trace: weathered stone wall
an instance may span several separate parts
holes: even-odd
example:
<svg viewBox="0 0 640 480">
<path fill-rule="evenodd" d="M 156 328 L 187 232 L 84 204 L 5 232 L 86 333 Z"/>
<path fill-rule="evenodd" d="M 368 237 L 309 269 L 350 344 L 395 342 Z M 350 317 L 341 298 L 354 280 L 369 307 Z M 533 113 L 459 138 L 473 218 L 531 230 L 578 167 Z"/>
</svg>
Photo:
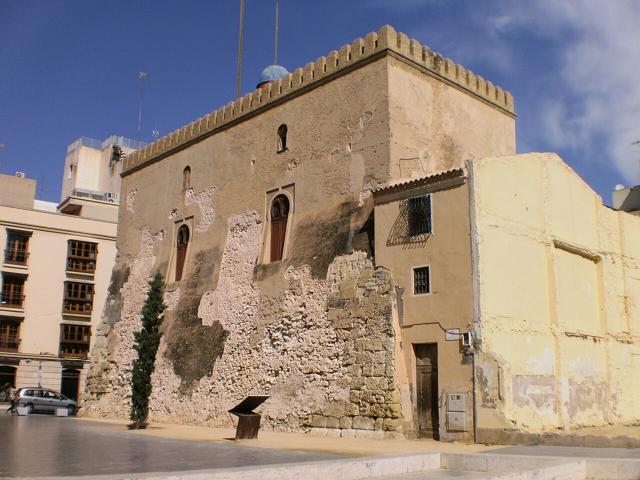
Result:
<svg viewBox="0 0 640 480">
<path fill-rule="evenodd" d="M 384 433 L 402 429 L 400 402 L 394 364 L 395 337 L 392 322 L 393 285 L 388 273 L 374 270 L 371 261 L 363 251 L 339 256 L 329 265 L 326 280 L 313 279 L 309 266 L 288 269 L 285 275 L 286 287 L 276 296 L 265 294 L 253 277 L 262 225 L 256 212 L 231 217 L 217 288 L 202 295 L 197 311 L 181 310 L 181 302 L 190 305 L 197 273 L 179 291 L 166 291 L 165 334 L 157 357 L 150 411 L 153 420 L 227 426 L 232 422 L 227 410 L 251 393 L 270 394 L 271 398 L 262 409 L 264 424 L 274 429 L 295 430 L 314 427 L 319 434 L 352 436 L 357 434 L 383 438 Z M 153 258 L 151 254 L 155 238 L 147 231 L 139 256 L 132 261 L 133 268 L 121 291 L 126 301 L 119 307 L 122 320 L 111 325 L 105 322 L 100 337 L 102 342 L 114 341 L 111 349 L 97 348 L 97 352 L 112 351 L 111 359 L 94 355 L 86 409 L 90 414 L 126 417 L 130 404 L 129 374 L 134 356 L 130 333 L 139 328 L 139 314 L 146 294 L 145 284 Z"/>
<path fill-rule="evenodd" d="M 166 277 L 164 336 L 158 353 L 151 410 L 154 419 L 226 425 L 232 420 L 225 411 L 249 393 L 268 393 L 273 397 L 261 409 L 269 426 L 287 429 L 314 428 L 323 433 L 339 431 L 394 431 L 403 427 L 396 371 L 401 358 L 395 335 L 394 289 L 389 274 L 374 270 L 373 203 L 370 191 L 401 175 L 390 153 L 406 127 L 414 138 L 434 135 L 421 121 L 417 130 L 410 125 L 412 112 L 404 112 L 392 130 L 390 91 L 397 88 L 389 67 L 394 57 L 439 84 L 435 96 L 455 90 L 455 105 L 480 104 L 473 117 L 506 117 L 497 124 L 512 124 L 513 101 L 507 93 L 391 29 L 387 28 L 332 54 L 304 72 L 300 71 L 167 136 L 126 159 L 121 194 L 127 205 L 119 211 L 118 247 L 120 254 L 114 272 L 110 297 L 92 356 L 92 369 L 87 385 L 86 410 L 89 414 L 127 416 L 133 335 L 137 328 L 149 277 L 158 270 Z M 282 262 L 269 262 L 269 214 L 271 198 L 278 193 L 289 195 L 291 207 Z M 492 136 L 480 136 L 465 151 L 503 153 L 501 137 L 512 137 L 508 127 Z M 176 232 L 186 224 L 191 234 L 182 280 L 176 281 Z M 287 150 L 279 151 L 277 131 L 281 123 L 288 126 Z M 189 166 L 191 185 L 184 190 L 182 173 Z M 466 135 L 465 129 L 445 129 L 450 137 Z"/>
<path fill-rule="evenodd" d="M 126 208 L 120 209 L 119 253 L 109 298 L 97 336 L 87 388 L 85 410 L 89 415 L 128 416 L 134 332 L 139 329 L 139 314 L 146 295 L 148 278 L 157 270 L 167 277 L 163 338 L 157 358 L 151 409 L 153 419 L 227 426 L 233 421 L 226 411 L 250 393 L 266 393 L 272 397 L 260 410 L 270 428 L 356 431 L 392 431 L 402 427 L 395 376 L 391 306 L 393 291 L 388 273 L 373 272 L 372 204 L 368 189 L 386 182 L 389 176 L 385 60 L 383 59 L 289 102 L 123 178 L 123 198 L 127 198 Z M 284 261 L 267 264 L 264 259 L 269 191 L 282 187 L 293 196 Z M 182 282 L 175 282 L 175 234 L 182 223 L 190 226 L 191 236 Z M 289 126 L 288 151 L 276 154 L 276 128 L 285 121 Z M 182 169 L 190 165 L 192 188 L 182 191 Z M 314 110 L 326 110 L 326 115 L 318 118 L 305 113 Z M 369 92 L 361 89 L 363 83 L 370 85 Z"/>
</svg>

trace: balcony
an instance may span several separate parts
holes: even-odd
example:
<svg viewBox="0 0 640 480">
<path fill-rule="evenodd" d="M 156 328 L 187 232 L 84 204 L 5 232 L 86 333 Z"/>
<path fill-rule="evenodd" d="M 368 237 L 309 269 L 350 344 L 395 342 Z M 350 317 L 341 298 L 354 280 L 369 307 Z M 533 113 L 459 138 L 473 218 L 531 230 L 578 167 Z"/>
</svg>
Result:
<svg viewBox="0 0 640 480">
<path fill-rule="evenodd" d="M 4 261 L 6 264 L 25 265 L 27 264 L 28 256 L 29 258 L 29 253 L 23 250 L 15 250 L 11 249 L 11 250 L 8 249 L 4 251 Z"/>
<path fill-rule="evenodd" d="M 14 336 L 2 336 L 0 339 L 0 352 L 18 352 L 20 343 L 20 339 Z"/>
<path fill-rule="evenodd" d="M 9 292 L 2 292 L 0 295 L 0 307 L 22 309 L 24 304 L 25 295 Z"/>
<path fill-rule="evenodd" d="M 92 312 L 92 300 L 88 300 L 76 299 L 64 298 L 63 313 L 67 314 L 78 315 L 83 315 L 90 316 Z"/>
</svg>

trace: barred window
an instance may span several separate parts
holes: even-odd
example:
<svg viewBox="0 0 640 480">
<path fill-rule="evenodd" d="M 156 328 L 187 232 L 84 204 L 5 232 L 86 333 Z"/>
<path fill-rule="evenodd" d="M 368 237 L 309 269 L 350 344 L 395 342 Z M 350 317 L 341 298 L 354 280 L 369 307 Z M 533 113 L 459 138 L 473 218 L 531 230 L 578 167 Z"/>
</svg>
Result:
<svg viewBox="0 0 640 480">
<path fill-rule="evenodd" d="M 60 350 L 60 355 L 64 357 L 81 358 L 86 358 L 89 350 L 91 331 L 89 326 L 62 324 L 61 327 Z"/>
<path fill-rule="evenodd" d="M 28 255 L 28 243 L 30 234 L 25 232 L 11 231 L 7 231 L 7 242 L 5 250 L 5 256 L 4 258 L 6 263 L 25 264 L 27 263 Z"/>
<path fill-rule="evenodd" d="M 431 195 L 425 195 L 408 199 L 408 236 L 415 236 L 432 233 L 431 197 Z"/>
<path fill-rule="evenodd" d="M 69 282 L 65 282 L 65 293 L 63 307 L 63 312 L 68 314 L 91 315 L 93 302 L 94 287 L 92 283 Z"/>
<path fill-rule="evenodd" d="M 430 271 L 429 267 L 420 267 L 418 268 L 414 268 L 414 294 L 418 295 L 430 293 Z"/>
<path fill-rule="evenodd" d="M 91 273 L 95 273 L 97 254 L 98 252 L 96 243 L 74 240 L 68 240 L 67 266 L 67 270 L 72 272 Z"/>
</svg>

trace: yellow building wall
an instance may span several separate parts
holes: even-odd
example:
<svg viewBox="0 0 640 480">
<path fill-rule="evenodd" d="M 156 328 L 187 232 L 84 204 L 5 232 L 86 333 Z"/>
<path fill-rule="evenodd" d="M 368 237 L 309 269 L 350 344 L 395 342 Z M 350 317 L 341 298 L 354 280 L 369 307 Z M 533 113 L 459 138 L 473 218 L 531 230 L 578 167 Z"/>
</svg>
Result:
<svg viewBox="0 0 640 480">
<path fill-rule="evenodd" d="M 640 218 L 605 207 L 600 197 L 555 154 L 535 154 L 487 158 L 469 163 L 478 278 L 476 296 L 476 334 L 479 340 L 476 361 L 479 441 L 496 439 L 499 431 L 538 433 L 612 424 L 628 424 L 640 420 L 640 381 L 640 245 Z"/>
</svg>

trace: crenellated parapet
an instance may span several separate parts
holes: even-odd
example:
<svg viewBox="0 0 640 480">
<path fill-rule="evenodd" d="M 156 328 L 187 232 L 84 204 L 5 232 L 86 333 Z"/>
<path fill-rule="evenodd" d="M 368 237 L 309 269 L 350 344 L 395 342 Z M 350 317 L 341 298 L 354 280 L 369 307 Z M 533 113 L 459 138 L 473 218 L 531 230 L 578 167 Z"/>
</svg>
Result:
<svg viewBox="0 0 640 480">
<path fill-rule="evenodd" d="M 363 38 L 358 38 L 351 43 L 294 71 L 282 79 L 269 83 L 167 135 L 139 150 L 128 155 L 123 164 L 123 175 L 140 167 L 155 158 L 181 148 L 241 118 L 282 100 L 286 96 L 292 95 L 304 88 L 311 88 L 322 80 L 373 58 L 384 52 L 390 52 L 399 58 L 417 66 L 429 74 L 449 84 L 461 89 L 509 114 L 514 114 L 514 104 L 512 95 L 491 82 L 433 51 L 428 47 L 389 26 L 385 25 L 376 32 L 371 32 Z"/>
</svg>

